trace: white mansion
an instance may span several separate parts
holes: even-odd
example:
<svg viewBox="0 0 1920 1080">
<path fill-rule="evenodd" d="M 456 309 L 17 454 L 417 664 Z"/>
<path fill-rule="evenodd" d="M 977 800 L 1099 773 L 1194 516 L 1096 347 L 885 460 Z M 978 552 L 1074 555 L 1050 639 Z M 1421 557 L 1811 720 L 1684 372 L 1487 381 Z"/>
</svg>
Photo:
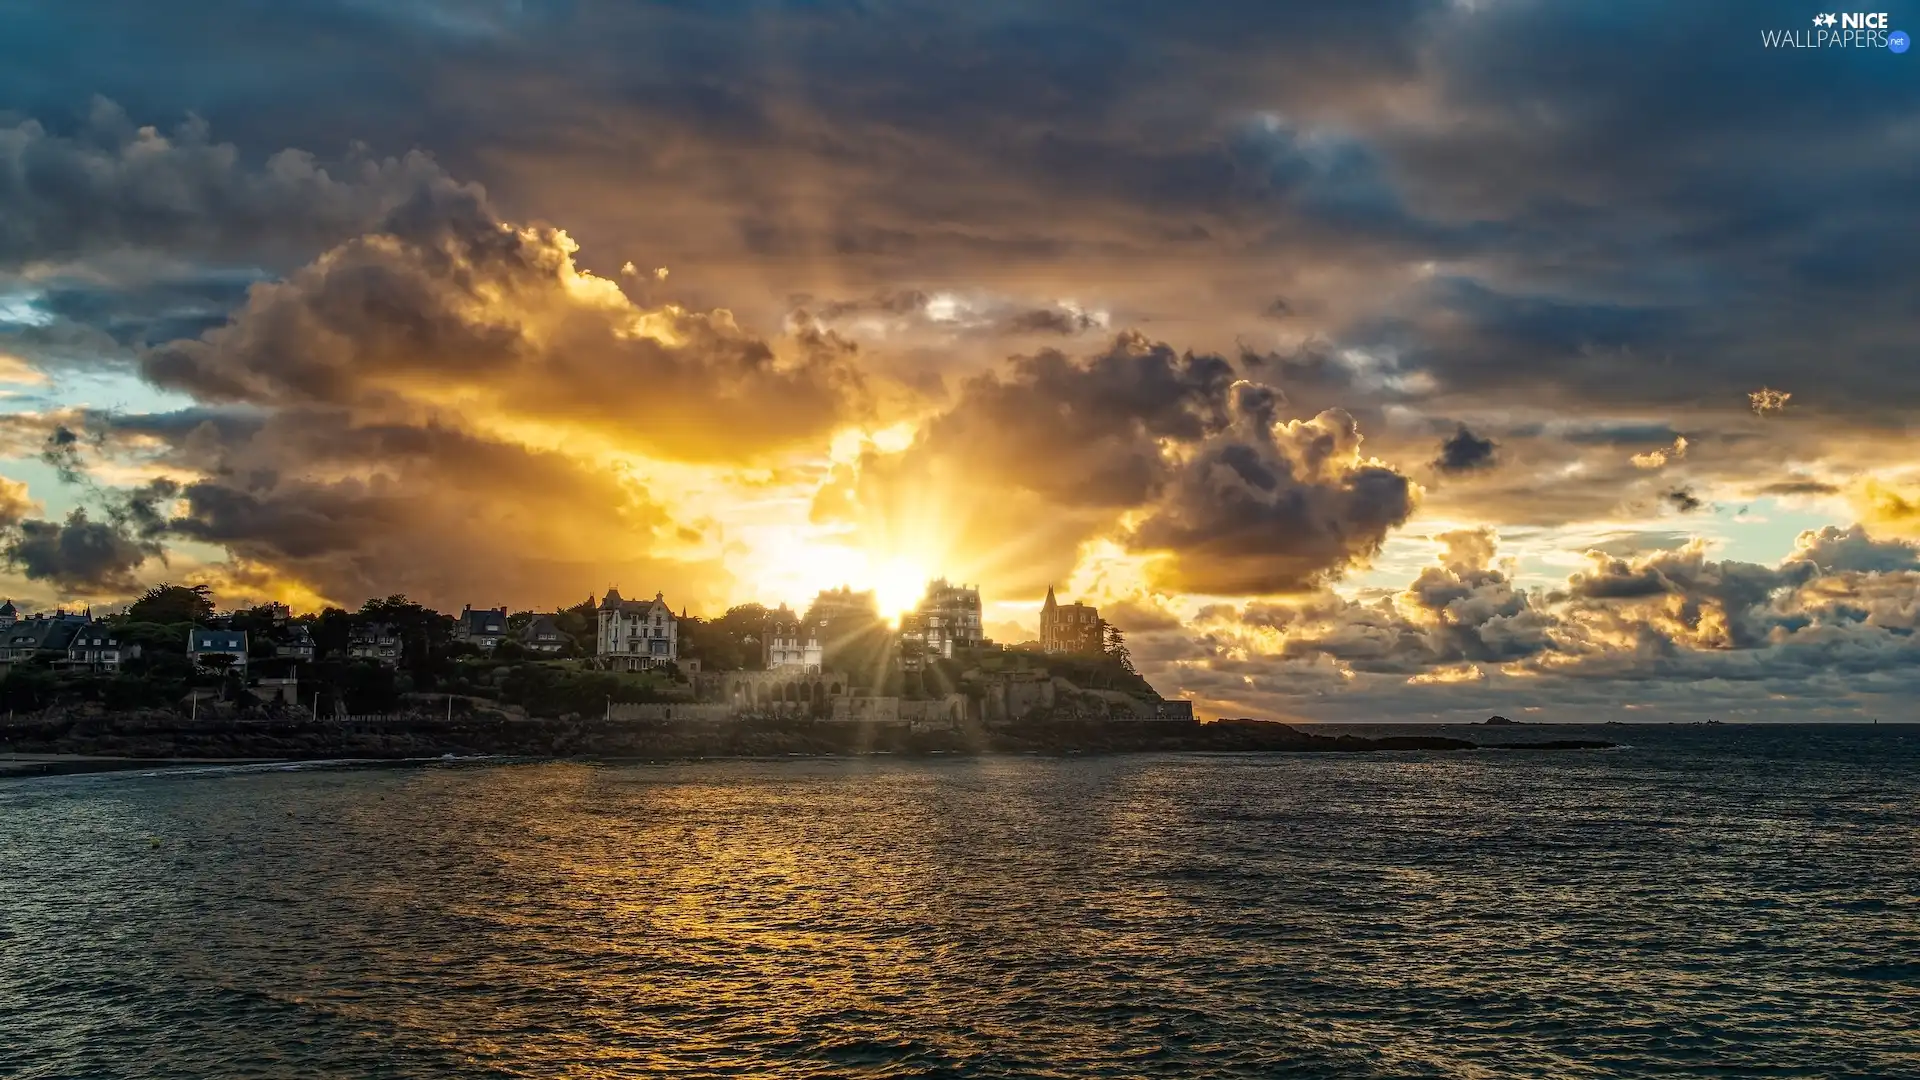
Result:
<svg viewBox="0 0 1920 1080">
<path fill-rule="evenodd" d="M 823 667 L 823 647 L 819 632 L 819 620 L 804 619 L 783 603 L 779 608 L 768 613 L 763 652 L 764 665 L 767 670 L 793 669 L 806 674 L 820 674 Z"/>
<path fill-rule="evenodd" d="M 651 601 L 631 601 L 623 599 L 616 589 L 610 589 L 598 609 L 598 632 L 596 654 L 605 666 L 615 671 L 636 671 L 678 661 L 678 620 L 659 592 Z"/>
</svg>

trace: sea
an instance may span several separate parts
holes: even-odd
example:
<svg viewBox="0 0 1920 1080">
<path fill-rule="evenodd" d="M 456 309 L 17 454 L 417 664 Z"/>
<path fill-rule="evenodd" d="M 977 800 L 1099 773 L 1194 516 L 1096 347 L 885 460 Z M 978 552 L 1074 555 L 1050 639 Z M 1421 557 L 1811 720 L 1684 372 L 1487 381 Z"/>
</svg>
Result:
<svg viewBox="0 0 1920 1080">
<path fill-rule="evenodd" d="M 1168 1077 L 1920 1077 L 1920 726 L 1643 726 L 1502 728 L 1497 739 L 1599 737 L 1618 750 L 792 759 L 643 763 L 480 761 L 406 764 L 198 765 L 0 779 L 0 1076 L 33 1078 Z M 1438 731 L 1488 740 L 1489 729 L 1341 728 L 1359 734 Z"/>
</svg>

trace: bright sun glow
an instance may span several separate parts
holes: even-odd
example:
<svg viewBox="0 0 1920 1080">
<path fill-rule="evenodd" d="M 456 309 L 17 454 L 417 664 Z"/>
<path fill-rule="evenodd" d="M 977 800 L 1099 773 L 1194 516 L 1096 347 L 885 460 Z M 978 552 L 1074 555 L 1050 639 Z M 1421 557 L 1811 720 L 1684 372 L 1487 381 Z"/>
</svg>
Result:
<svg viewBox="0 0 1920 1080">
<path fill-rule="evenodd" d="M 842 542 L 807 536 L 803 529 L 767 530 L 768 535 L 751 544 L 749 562 L 755 569 L 749 598 L 789 604 L 802 611 L 820 591 L 846 586 L 858 591 L 874 591 L 877 610 L 882 617 L 896 624 L 900 615 L 913 610 L 924 596 L 928 582 L 941 574 L 932 561 L 901 557 L 876 556 Z"/>
<path fill-rule="evenodd" d="M 922 565 L 910 559 L 896 558 L 871 565 L 864 579 L 875 592 L 876 603 L 882 616 L 890 621 L 897 621 L 899 616 L 914 609 L 925 594 L 928 581 L 934 576 Z"/>
</svg>

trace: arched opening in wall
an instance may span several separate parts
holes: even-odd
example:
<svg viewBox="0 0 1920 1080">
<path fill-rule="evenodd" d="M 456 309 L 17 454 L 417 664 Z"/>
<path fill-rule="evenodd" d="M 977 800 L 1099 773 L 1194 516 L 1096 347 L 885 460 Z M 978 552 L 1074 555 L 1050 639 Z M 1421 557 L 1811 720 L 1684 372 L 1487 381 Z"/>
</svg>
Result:
<svg viewBox="0 0 1920 1080">
<path fill-rule="evenodd" d="M 797 699 L 796 687 L 794 683 L 788 681 L 783 688 L 783 697 L 786 702 L 793 702 Z"/>
<path fill-rule="evenodd" d="M 837 696 L 842 693 L 842 685 L 837 681 L 831 684 L 830 694 Z"/>
<path fill-rule="evenodd" d="M 757 704 L 764 705 L 768 703 L 768 688 L 764 683 L 755 688 L 755 692 L 754 696 Z"/>
<path fill-rule="evenodd" d="M 826 699 L 826 693 L 824 685 L 818 682 L 812 683 L 812 703 L 817 707 L 824 706 Z"/>
</svg>

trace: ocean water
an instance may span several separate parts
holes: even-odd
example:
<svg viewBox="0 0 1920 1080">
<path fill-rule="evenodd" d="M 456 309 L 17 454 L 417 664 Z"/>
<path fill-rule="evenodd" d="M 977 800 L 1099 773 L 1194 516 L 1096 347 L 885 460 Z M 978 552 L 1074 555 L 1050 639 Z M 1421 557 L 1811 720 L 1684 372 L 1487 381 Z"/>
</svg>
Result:
<svg viewBox="0 0 1920 1080">
<path fill-rule="evenodd" d="M 19 1077 L 1779 1077 L 1920 1077 L 1920 728 L 1593 728 L 1632 746 L 1618 751 L 723 761 L 668 765 L 502 764 L 401 768 L 204 767 L 0 780 L 0 1076 Z"/>
</svg>

